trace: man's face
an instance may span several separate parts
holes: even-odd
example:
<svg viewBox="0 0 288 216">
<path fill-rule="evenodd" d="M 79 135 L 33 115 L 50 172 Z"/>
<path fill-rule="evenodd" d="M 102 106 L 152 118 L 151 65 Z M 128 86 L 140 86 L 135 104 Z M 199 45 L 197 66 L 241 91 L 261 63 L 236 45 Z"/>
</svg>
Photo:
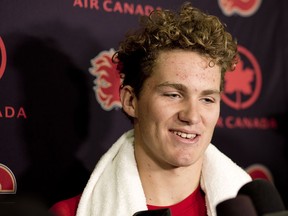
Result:
<svg viewBox="0 0 288 216">
<path fill-rule="evenodd" d="M 192 51 L 175 50 L 171 51 L 160 52 L 151 76 L 144 82 L 142 90 L 138 99 L 134 99 L 135 107 L 133 113 L 135 120 L 134 126 L 135 130 L 135 149 L 136 159 L 151 161 L 156 165 L 164 168 L 185 167 L 202 161 L 203 154 L 211 140 L 213 132 L 219 116 L 220 106 L 220 83 L 221 75 L 219 66 L 215 65 L 212 67 L 208 66 L 210 60 Z"/>
</svg>

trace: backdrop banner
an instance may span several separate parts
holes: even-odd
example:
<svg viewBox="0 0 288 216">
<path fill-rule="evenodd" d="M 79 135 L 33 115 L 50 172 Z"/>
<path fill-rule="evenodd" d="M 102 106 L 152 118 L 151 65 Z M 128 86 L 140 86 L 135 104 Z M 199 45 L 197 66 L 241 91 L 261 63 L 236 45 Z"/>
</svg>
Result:
<svg viewBox="0 0 288 216">
<path fill-rule="evenodd" d="M 95 165 L 103 154 L 122 133 L 132 127 L 122 112 L 118 94 L 120 81 L 115 65 L 111 62 L 111 58 L 127 31 L 138 26 L 139 16 L 146 15 L 158 8 L 178 9 L 185 0 L 61 0 L 56 1 L 46 0 L 29 0 L 21 1 L 1 0 L 0 5 L 0 195 L 28 196 L 36 199 L 48 207 L 58 201 L 81 193 Z M 264 178 L 274 183 L 288 207 L 288 94 L 288 12 L 288 0 L 192 0 L 193 5 L 211 14 L 219 16 L 233 35 L 237 38 L 240 60 L 234 72 L 228 72 L 225 78 L 224 88 L 221 104 L 221 113 L 212 142 L 254 178 Z"/>
</svg>

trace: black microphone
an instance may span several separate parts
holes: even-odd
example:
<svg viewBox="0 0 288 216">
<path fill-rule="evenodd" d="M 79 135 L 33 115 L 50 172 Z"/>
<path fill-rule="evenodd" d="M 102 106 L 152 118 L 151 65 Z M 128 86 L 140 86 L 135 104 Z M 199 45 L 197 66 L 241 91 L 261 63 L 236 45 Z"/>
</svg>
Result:
<svg viewBox="0 0 288 216">
<path fill-rule="evenodd" d="M 285 210 L 285 207 L 280 195 L 274 185 L 266 180 L 261 179 L 257 179 L 248 183 L 241 187 L 239 191 L 238 190 L 238 195 L 246 195 L 250 197 L 252 201 L 258 215 L 269 216 L 288 216 L 288 211 Z"/>
<path fill-rule="evenodd" d="M 265 214 L 262 216 L 287 216 L 288 215 L 287 211 L 282 211 L 281 212 L 271 213 Z"/>
<path fill-rule="evenodd" d="M 14 194 L 6 194 L 4 195 L 0 194 L 0 215 L 3 216 L 54 216 L 50 213 L 48 208 L 42 203 L 41 202 L 36 200 L 36 198 L 17 196 Z"/>
<path fill-rule="evenodd" d="M 252 202 L 252 201 L 248 196 L 244 195 L 239 195 L 234 198 L 229 199 L 222 202 L 217 205 L 216 208 L 217 216 L 257 216 L 257 214 Z"/>
<path fill-rule="evenodd" d="M 137 212 L 134 214 L 132 215 L 135 216 L 171 216 L 171 214 L 170 209 L 166 208 L 162 209 L 152 210 L 146 210 Z"/>
</svg>

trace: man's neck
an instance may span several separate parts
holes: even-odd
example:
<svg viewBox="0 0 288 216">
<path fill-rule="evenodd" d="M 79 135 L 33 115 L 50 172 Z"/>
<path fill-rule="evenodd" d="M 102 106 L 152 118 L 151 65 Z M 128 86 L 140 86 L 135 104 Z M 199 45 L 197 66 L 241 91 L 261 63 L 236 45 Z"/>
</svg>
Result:
<svg viewBox="0 0 288 216">
<path fill-rule="evenodd" d="M 141 160 L 141 163 L 138 159 L 137 163 L 138 165 L 138 169 L 142 184 L 145 195 L 146 196 L 147 204 L 161 206 L 166 206 L 178 203 L 187 197 L 198 187 L 200 179 L 202 163 L 202 160 L 200 160 L 195 164 L 188 167 L 176 167 L 169 169 L 163 169 L 154 164 L 150 162 L 148 167 L 145 161 Z"/>
</svg>

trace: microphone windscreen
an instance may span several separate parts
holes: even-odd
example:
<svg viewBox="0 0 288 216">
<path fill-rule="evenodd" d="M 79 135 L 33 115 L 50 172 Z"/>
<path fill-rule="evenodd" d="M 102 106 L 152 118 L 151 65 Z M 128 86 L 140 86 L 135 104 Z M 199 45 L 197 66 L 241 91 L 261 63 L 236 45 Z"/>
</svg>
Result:
<svg viewBox="0 0 288 216">
<path fill-rule="evenodd" d="M 217 216 L 244 216 L 242 215 L 249 216 L 257 216 L 256 210 L 255 209 L 251 200 L 248 196 L 242 195 L 238 195 L 237 197 L 226 200 L 218 204 L 216 207 Z"/>
<path fill-rule="evenodd" d="M 279 212 L 273 213 L 264 214 L 263 216 L 288 216 L 288 211 L 283 211 Z"/>
<path fill-rule="evenodd" d="M 246 184 L 239 189 L 238 195 L 243 194 L 241 195 L 246 195 L 250 197 L 258 214 L 261 215 L 276 212 L 280 212 L 285 210 L 285 207 L 281 198 L 280 195 L 276 189 L 274 185 L 266 180 L 259 179 L 250 182 Z"/>
<path fill-rule="evenodd" d="M 54 216 L 53 214 L 49 212 L 48 208 L 37 202 L 24 201 L 23 203 L 1 203 L 0 206 L 0 215 L 3 216 Z"/>
<path fill-rule="evenodd" d="M 164 209 L 150 210 L 146 210 L 138 212 L 137 211 L 134 215 L 133 213 L 133 216 L 171 216 L 171 214 L 170 209 L 166 208 Z"/>
</svg>

